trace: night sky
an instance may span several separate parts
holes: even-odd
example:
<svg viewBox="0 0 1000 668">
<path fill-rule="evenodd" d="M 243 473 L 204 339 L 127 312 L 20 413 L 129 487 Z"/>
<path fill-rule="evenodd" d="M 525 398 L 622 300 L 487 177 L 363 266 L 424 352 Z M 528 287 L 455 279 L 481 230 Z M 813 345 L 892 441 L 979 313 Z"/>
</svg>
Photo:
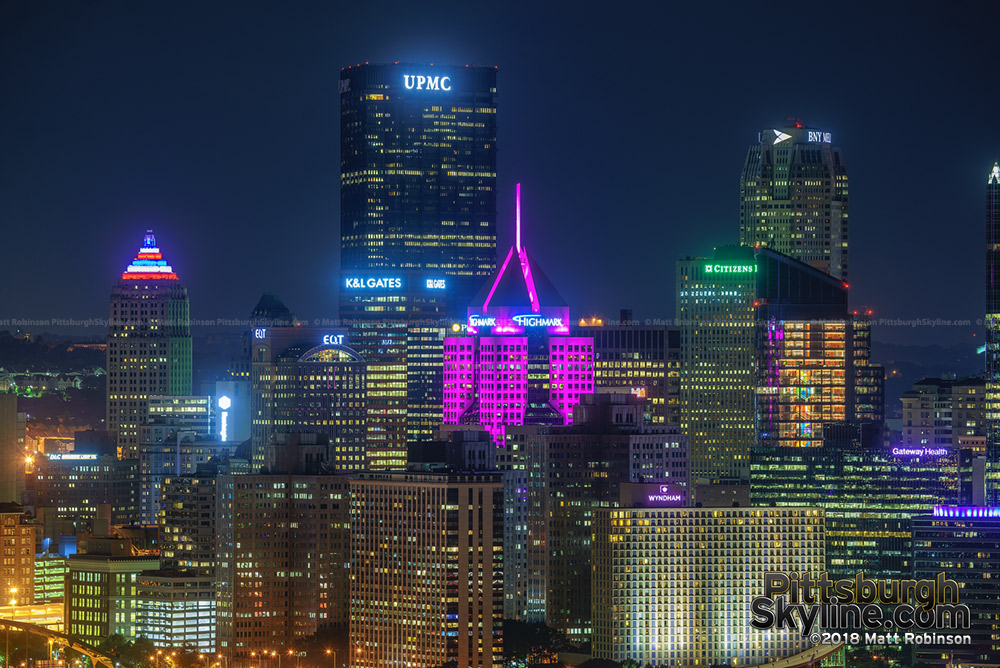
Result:
<svg viewBox="0 0 1000 668">
<path fill-rule="evenodd" d="M 499 245 L 502 252 L 513 240 L 514 183 L 523 182 L 524 242 L 579 316 L 631 307 L 639 318 L 673 318 L 675 259 L 739 241 L 739 174 L 748 148 L 762 129 L 781 126 L 789 115 L 831 133 L 845 153 L 851 184 L 851 287 L 853 305 L 869 305 L 886 318 L 981 319 L 985 300 L 985 187 L 987 171 L 1000 156 L 998 17 L 996 2 L 869 3 L 731 3 L 532 3 L 436 2 L 4 2 L 0 8 L 0 318 L 106 318 L 109 289 L 133 256 L 148 226 L 189 290 L 193 319 L 245 318 L 262 291 L 277 291 L 300 318 L 335 317 L 339 245 L 339 70 L 350 63 L 399 61 L 499 65 Z M 891 341 L 975 345 L 974 327 L 879 327 L 875 338 Z"/>
</svg>

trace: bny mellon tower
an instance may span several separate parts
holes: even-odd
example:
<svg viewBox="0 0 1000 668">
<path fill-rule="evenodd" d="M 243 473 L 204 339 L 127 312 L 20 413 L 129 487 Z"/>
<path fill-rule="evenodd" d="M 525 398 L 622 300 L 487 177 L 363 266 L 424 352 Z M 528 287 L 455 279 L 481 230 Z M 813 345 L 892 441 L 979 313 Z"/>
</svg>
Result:
<svg viewBox="0 0 1000 668">
<path fill-rule="evenodd" d="M 803 125 L 799 119 L 788 119 L 789 124 L 780 129 L 767 129 L 760 132 L 757 143 L 749 148 L 740 183 L 740 241 L 743 246 L 766 247 L 808 264 L 843 281 L 848 281 L 848 231 L 849 193 L 846 166 L 841 149 L 833 144 L 831 133 Z"/>
</svg>

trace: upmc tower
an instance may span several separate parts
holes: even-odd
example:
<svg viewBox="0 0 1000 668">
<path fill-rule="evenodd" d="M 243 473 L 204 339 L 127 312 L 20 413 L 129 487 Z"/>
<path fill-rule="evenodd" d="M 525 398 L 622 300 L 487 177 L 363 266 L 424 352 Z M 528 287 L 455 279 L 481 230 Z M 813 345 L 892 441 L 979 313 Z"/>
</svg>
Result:
<svg viewBox="0 0 1000 668">
<path fill-rule="evenodd" d="M 342 69 L 340 81 L 341 119 L 341 270 L 393 270 L 424 271 L 451 279 L 449 289 L 452 304 L 463 308 L 496 270 L 496 67 L 449 67 L 395 63 L 388 65 L 361 65 Z"/>
</svg>

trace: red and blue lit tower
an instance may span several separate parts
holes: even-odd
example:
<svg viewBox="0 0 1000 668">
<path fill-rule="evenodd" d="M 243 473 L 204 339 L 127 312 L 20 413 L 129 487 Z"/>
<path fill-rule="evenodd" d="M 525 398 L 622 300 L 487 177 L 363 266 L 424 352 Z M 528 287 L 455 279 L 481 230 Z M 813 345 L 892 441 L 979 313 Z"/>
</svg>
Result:
<svg viewBox="0 0 1000 668">
<path fill-rule="evenodd" d="M 192 390 L 192 349 L 189 306 L 187 291 L 158 248 L 152 231 L 148 230 L 134 260 L 130 263 L 113 289 L 110 301 L 109 330 L 107 340 L 107 392 L 106 407 L 107 429 L 116 433 L 119 456 L 126 459 L 137 456 L 139 442 L 138 427 L 145 421 L 148 396 L 160 395 L 190 395 Z"/>
<path fill-rule="evenodd" d="M 521 242 L 520 207 L 520 187 L 518 183 L 517 193 L 516 243 L 507 253 L 497 274 L 485 285 L 467 311 L 466 335 L 446 337 L 444 359 L 444 423 L 449 424 L 482 424 L 497 442 L 502 442 L 505 427 L 526 424 L 548 425 L 571 424 L 572 410 L 582 395 L 594 392 L 594 338 L 569 335 L 569 307 Z"/>
</svg>

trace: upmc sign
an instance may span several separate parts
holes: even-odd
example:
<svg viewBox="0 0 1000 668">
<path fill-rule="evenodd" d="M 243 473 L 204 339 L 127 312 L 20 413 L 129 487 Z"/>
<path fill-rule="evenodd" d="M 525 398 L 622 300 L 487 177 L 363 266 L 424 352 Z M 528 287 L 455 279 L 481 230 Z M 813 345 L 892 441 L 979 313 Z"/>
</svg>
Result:
<svg viewBox="0 0 1000 668">
<path fill-rule="evenodd" d="M 403 79 L 404 87 L 409 90 L 432 90 L 451 91 L 452 87 L 451 82 L 451 77 L 444 76 L 409 75 L 404 74 Z"/>
</svg>

